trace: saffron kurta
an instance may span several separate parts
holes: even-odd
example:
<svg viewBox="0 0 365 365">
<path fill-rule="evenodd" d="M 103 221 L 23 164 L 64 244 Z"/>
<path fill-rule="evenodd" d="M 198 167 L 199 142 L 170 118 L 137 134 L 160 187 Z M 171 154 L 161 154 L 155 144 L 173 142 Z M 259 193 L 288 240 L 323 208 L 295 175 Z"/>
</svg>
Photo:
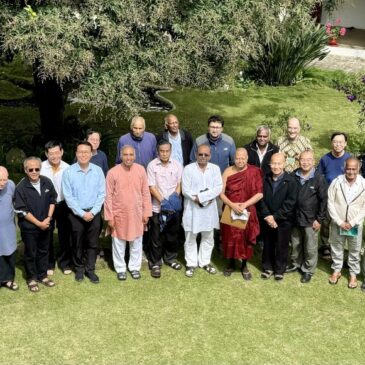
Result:
<svg viewBox="0 0 365 365">
<path fill-rule="evenodd" d="M 116 166 L 109 170 L 106 180 L 106 197 L 104 205 L 104 216 L 106 221 L 114 221 L 115 228 L 112 235 L 120 239 L 131 241 L 143 235 L 144 229 L 142 218 L 152 216 L 152 212 L 151 197 L 148 185 L 147 176 L 145 170 L 141 165 L 134 163 L 129 170 L 122 164 Z"/>
<path fill-rule="evenodd" d="M 251 213 L 247 224 L 245 230 L 239 229 L 225 224 L 221 224 L 221 233 L 224 251 L 224 258 L 241 259 L 247 260 L 251 258 L 253 254 L 253 247 L 252 245 L 256 243 L 256 238 L 259 233 L 259 224 L 256 212 L 256 207 L 253 205 L 246 209 Z M 255 194 L 263 192 L 263 186 L 262 177 L 260 169 L 254 166 L 247 165 L 247 169 L 232 175 L 227 178 L 225 195 L 233 202 L 238 203 L 242 203 L 253 197 Z"/>
</svg>

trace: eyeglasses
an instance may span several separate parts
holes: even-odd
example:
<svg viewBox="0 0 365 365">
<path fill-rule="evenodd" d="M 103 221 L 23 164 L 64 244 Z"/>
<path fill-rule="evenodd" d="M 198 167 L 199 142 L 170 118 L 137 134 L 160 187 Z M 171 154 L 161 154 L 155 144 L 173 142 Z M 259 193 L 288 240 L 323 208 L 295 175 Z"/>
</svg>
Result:
<svg viewBox="0 0 365 365">
<path fill-rule="evenodd" d="M 198 156 L 201 157 L 208 157 L 211 155 L 203 153 L 199 153 Z"/>
<path fill-rule="evenodd" d="M 26 171 L 31 172 L 39 172 L 40 170 L 40 168 L 30 168 Z"/>
</svg>

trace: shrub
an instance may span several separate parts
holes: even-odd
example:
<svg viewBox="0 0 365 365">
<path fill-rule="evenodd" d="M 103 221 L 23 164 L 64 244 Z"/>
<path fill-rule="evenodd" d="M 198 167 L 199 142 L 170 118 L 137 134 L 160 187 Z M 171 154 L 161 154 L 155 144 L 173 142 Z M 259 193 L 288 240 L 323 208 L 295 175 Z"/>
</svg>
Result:
<svg viewBox="0 0 365 365">
<path fill-rule="evenodd" d="M 259 41 L 260 46 L 257 54 L 251 55 L 247 58 L 247 62 L 248 66 L 246 70 L 248 75 L 257 81 L 272 85 L 291 85 L 295 83 L 309 63 L 318 58 L 322 59 L 329 53 L 323 49 L 329 39 L 324 30 L 320 25 L 315 25 L 313 21 L 304 10 L 298 11 L 293 8 L 284 10 L 277 14 L 277 18 L 276 23 L 277 29 L 272 32 L 265 29 L 259 30 L 261 37 Z"/>
</svg>

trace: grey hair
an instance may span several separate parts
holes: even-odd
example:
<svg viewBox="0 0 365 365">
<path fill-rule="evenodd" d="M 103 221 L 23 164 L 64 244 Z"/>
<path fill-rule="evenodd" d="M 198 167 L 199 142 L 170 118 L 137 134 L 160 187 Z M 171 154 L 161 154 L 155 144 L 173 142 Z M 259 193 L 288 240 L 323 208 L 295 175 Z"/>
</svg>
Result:
<svg viewBox="0 0 365 365">
<path fill-rule="evenodd" d="M 137 121 L 141 121 L 143 125 L 144 130 L 146 127 L 145 123 L 145 119 L 142 117 L 140 116 L 136 116 L 132 118 L 130 126 L 130 129 L 132 129 L 134 125 Z"/>
<path fill-rule="evenodd" d="M 128 148 L 133 150 L 134 154 L 135 152 L 135 148 L 133 146 L 129 145 L 126 145 L 122 146 L 122 147 L 120 151 L 121 155 L 124 151 L 124 150 Z"/>
<path fill-rule="evenodd" d="M 39 157 L 31 156 L 29 157 L 27 157 L 23 162 L 24 169 L 26 169 L 27 162 L 30 161 L 38 161 L 40 166 L 41 166 L 42 162 L 42 161 Z"/>
<path fill-rule="evenodd" d="M 271 129 L 266 125 L 261 125 L 257 127 L 256 132 L 256 136 L 260 131 L 264 131 L 263 130 L 268 132 L 269 138 L 271 135 Z"/>
</svg>

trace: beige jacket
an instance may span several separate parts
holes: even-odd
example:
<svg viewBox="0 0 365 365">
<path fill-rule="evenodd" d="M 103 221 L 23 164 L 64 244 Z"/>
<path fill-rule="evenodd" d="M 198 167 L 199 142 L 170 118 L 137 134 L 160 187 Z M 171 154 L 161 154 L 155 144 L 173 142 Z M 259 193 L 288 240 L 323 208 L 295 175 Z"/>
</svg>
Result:
<svg viewBox="0 0 365 365">
<path fill-rule="evenodd" d="M 345 192 L 345 183 L 346 185 L 345 175 L 340 175 L 332 182 L 328 190 L 328 211 L 333 221 L 339 226 L 344 222 L 348 222 L 353 226 L 362 224 L 365 216 L 365 179 L 358 175 L 356 181 L 359 185 L 359 188 L 357 192 L 350 203 L 346 201 Z"/>
</svg>

